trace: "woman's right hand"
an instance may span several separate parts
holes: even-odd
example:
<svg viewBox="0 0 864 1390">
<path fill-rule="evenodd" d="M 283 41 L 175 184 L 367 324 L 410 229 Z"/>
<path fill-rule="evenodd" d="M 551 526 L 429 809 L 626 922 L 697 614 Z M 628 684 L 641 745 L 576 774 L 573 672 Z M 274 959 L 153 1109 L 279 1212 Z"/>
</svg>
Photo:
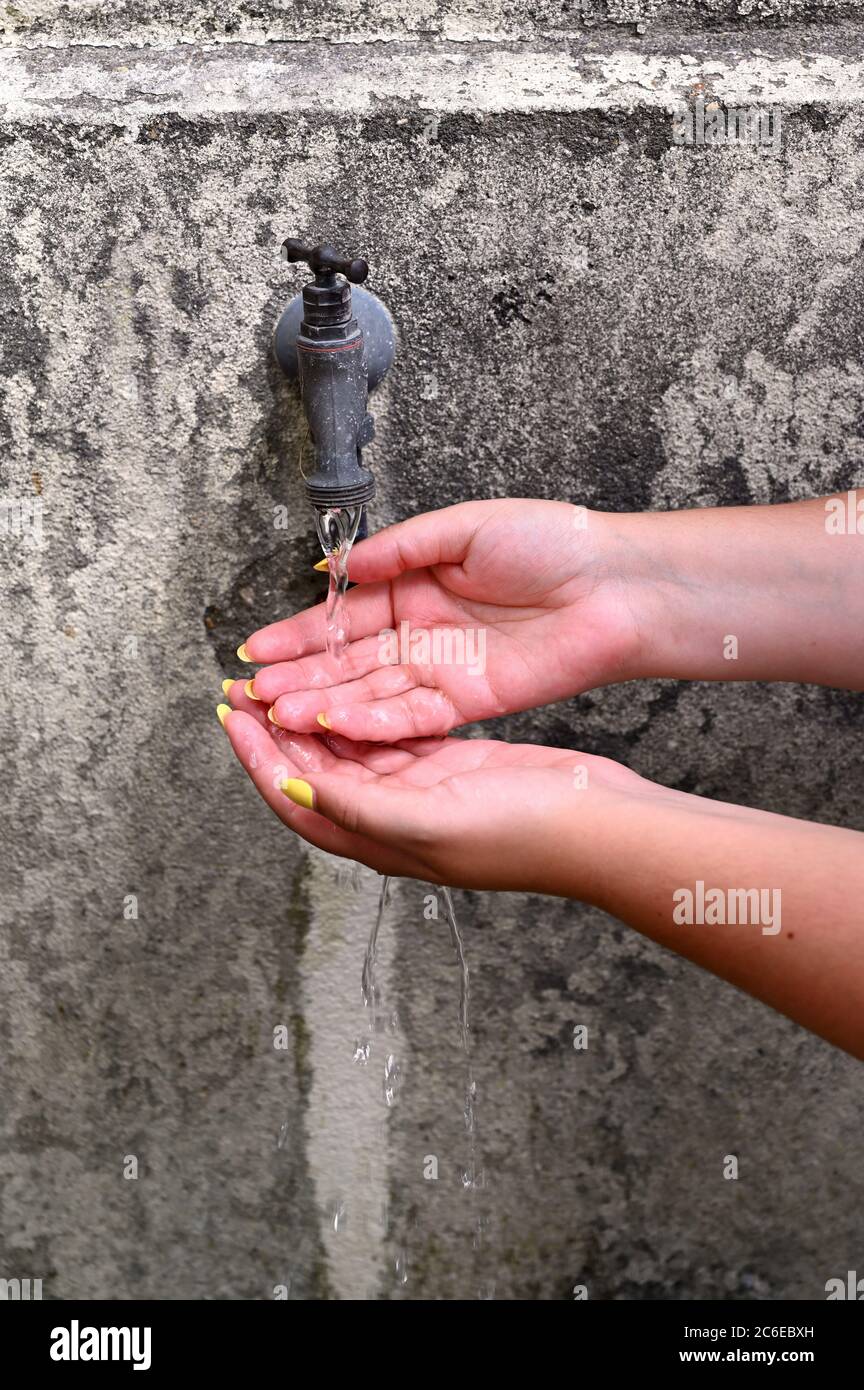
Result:
<svg viewBox="0 0 864 1390">
<path fill-rule="evenodd" d="M 253 633 L 244 645 L 248 660 L 266 666 L 254 677 L 253 696 L 271 706 L 274 722 L 299 734 L 326 727 L 350 739 L 394 742 L 406 738 L 446 734 L 458 726 L 563 699 L 592 687 L 631 678 L 639 633 L 623 585 L 604 547 L 604 515 L 564 503 L 519 498 L 466 503 L 418 516 L 388 528 L 356 545 L 349 560 L 349 578 L 358 585 L 346 595 L 351 640 L 340 663 L 326 652 L 326 614 L 323 603 Z"/>
</svg>

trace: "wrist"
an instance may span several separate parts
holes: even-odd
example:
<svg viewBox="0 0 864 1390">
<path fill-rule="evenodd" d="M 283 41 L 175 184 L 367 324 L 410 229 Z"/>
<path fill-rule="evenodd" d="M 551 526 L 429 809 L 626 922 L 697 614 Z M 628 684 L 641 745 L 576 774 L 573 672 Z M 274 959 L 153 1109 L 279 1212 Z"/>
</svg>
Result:
<svg viewBox="0 0 864 1390">
<path fill-rule="evenodd" d="M 692 797 L 642 777 L 625 766 L 604 757 L 574 752 L 573 787 L 555 818 L 554 833 L 550 836 L 551 860 L 543 866 L 543 873 L 556 885 L 547 891 L 586 902 L 609 913 L 622 896 L 642 891 L 652 871 L 651 853 L 645 853 L 657 825 L 689 813 Z"/>
<path fill-rule="evenodd" d="M 621 681 L 640 679 L 657 673 L 660 648 L 665 640 L 674 609 L 672 594 L 680 581 L 672 536 L 658 536 L 658 515 L 650 513 L 625 513 L 589 512 L 588 528 L 593 537 L 595 579 L 605 592 L 609 615 L 609 628 L 614 647 L 614 679 Z"/>
</svg>

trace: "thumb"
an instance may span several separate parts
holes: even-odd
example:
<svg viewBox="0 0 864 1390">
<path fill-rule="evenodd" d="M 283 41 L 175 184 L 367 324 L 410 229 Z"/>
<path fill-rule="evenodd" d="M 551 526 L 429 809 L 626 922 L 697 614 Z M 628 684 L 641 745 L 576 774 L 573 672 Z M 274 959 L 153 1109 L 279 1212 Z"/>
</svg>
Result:
<svg viewBox="0 0 864 1390">
<path fill-rule="evenodd" d="M 476 531 L 488 513 L 490 504 L 483 502 L 468 502 L 422 514 L 381 530 L 353 547 L 349 562 L 350 581 L 362 584 L 390 580 L 407 571 L 443 564 L 459 564 L 465 559 Z"/>
<path fill-rule="evenodd" d="M 364 781 L 358 777 L 316 772 L 310 773 L 311 781 L 292 777 L 281 783 L 281 790 L 291 801 L 305 809 L 314 811 L 350 833 L 363 836 L 382 844 L 408 845 L 424 837 L 424 824 L 427 829 L 431 819 L 430 809 L 425 811 L 423 797 L 414 790 L 396 787 L 381 775 Z"/>
</svg>

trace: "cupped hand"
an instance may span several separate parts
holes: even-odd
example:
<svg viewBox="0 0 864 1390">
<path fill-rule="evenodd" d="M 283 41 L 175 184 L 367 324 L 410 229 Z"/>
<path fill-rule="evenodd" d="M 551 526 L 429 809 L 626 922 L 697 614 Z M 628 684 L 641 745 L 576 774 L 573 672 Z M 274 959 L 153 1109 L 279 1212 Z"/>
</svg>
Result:
<svg viewBox="0 0 864 1390">
<path fill-rule="evenodd" d="M 609 858 L 609 837 L 635 802 L 664 792 L 611 760 L 559 749 L 468 738 L 412 739 L 394 746 L 350 741 L 333 734 L 304 735 L 276 729 L 238 681 L 229 690 L 232 709 L 221 714 L 234 751 L 264 800 L 289 827 L 318 848 L 364 863 L 380 873 L 470 888 L 508 889 L 577 896 L 593 902 Z"/>
<path fill-rule="evenodd" d="M 349 578 L 358 585 L 345 596 L 351 640 L 341 662 L 327 654 L 324 604 L 254 632 L 244 645 L 248 660 L 264 665 L 251 686 L 254 696 L 272 708 L 273 721 L 295 732 L 312 732 L 322 725 L 350 739 L 393 743 L 408 738 L 447 734 L 457 726 L 562 699 L 598 685 L 629 678 L 638 634 L 625 589 L 604 543 L 603 515 L 558 502 L 509 499 L 461 504 L 399 523 L 356 545 L 349 560 Z"/>
</svg>

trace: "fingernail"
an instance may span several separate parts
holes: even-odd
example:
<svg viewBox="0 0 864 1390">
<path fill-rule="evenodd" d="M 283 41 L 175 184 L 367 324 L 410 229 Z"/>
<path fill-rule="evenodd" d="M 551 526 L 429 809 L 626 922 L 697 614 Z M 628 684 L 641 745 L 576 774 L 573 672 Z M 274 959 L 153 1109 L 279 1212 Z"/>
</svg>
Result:
<svg viewBox="0 0 864 1390">
<path fill-rule="evenodd" d="M 231 688 L 235 682 L 233 679 L 224 679 L 221 686 L 223 693 L 227 696 L 230 692 Z"/>
<path fill-rule="evenodd" d="M 253 680 L 250 680 L 245 683 L 244 689 L 247 696 L 253 700 L 260 701 L 261 698 L 256 695 L 253 688 Z"/>
<path fill-rule="evenodd" d="M 221 702 L 217 707 L 217 715 L 221 724 L 224 728 L 227 715 L 232 712 L 232 707 Z"/>
<path fill-rule="evenodd" d="M 281 790 L 292 802 L 306 809 L 314 809 L 314 792 L 312 786 L 302 779 L 290 778 L 281 784 Z"/>
<path fill-rule="evenodd" d="M 276 726 L 281 728 L 282 727 L 279 723 L 274 714 L 273 706 L 268 709 L 267 716 L 268 720 Z"/>
<path fill-rule="evenodd" d="M 322 712 L 316 716 L 319 725 L 328 730 L 332 730 L 332 726 L 326 714 Z"/>
<path fill-rule="evenodd" d="M 244 642 L 237 650 L 237 656 L 241 662 L 252 664 L 253 660 L 249 654 Z"/>
<path fill-rule="evenodd" d="M 328 557 L 324 557 L 323 559 L 316 563 L 313 567 L 315 571 L 327 571 L 329 567 Z"/>
</svg>

